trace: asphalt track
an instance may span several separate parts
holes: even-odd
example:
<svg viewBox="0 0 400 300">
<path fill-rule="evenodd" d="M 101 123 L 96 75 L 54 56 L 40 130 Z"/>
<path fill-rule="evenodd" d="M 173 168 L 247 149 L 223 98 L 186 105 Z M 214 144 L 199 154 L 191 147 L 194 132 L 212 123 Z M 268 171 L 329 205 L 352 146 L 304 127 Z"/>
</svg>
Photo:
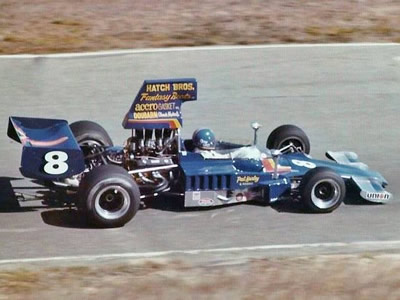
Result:
<svg viewBox="0 0 400 300">
<path fill-rule="evenodd" d="M 116 144 L 121 144 L 130 134 L 122 129 L 121 122 L 143 80 L 156 78 L 195 77 L 198 81 L 198 101 L 184 104 L 184 136 L 189 136 L 196 127 L 206 126 L 213 128 L 219 138 L 239 142 L 248 142 L 253 138 L 249 123 L 255 120 L 264 125 L 259 132 L 260 144 L 276 126 L 286 123 L 296 124 L 304 129 L 310 137 L 313 157 L 323 157 L 325 150 L 351 150 L 357 152 L 361 160 L 384 175 L 389 182 L 389 189 L 394 195 L 393 201 L 386 205 L 342 205 L 335 213 L 322 215 L 304 214 L 286 204 L 274 208 L 248 204 L 204 210 L 184 210 L 173 199 L 151 204 L 122 229 L 88 229 L 83 219 L 67 209 L 44 209 L 39 201 L 21 204 L 21 209 L 0 212 L 0 263 L 14 262 L 19 259 L 48 258 L 102 259 L 116 257 L 147 257 L 172 254 L 178 255 L 189 254 L 194 256 L 216 252 L 221 256 L 231 253 L 267 252 L 274 255 L 328 251 L 332 252 L 388 249 L 392 251 L 400 249 L 400 181 L 398 176 L 400 129 L 399 123 L 400 107 L 400 45 L 370 45 L 295 46 L 200 48 L 194 50 L 138 51 L 68 56 L 29 56 L 0 58 L 0 119 L 3 125 L 3 133 L 0 137 L 0 201 L 13 201 L 13 192 L 36 195 L 37 189 L 19 174 L 21 146 L 6 137 L 7 117 L 11 115 L 62 118 L 72 121 L 88 119 L 101 123 L 109 132 Z"/>
</svg>

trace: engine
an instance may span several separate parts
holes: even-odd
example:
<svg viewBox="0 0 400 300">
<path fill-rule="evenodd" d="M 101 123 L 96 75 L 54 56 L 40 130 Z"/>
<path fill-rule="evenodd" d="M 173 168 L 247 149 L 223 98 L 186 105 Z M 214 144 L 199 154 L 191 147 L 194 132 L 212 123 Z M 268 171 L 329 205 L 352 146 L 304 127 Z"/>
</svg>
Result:
<svg viewBox="0 0 400 300">
<path fill-rule="evenodd" d="M 177 166 L 175 164 L 177 158 L 178 148 L 178 134 L 177 130 L 161 129 L 150 130 L 150 129 L 141 130 L 141 129 L 132 130 L 132 136 L 126 142 L 124 149 L 123 165 L 133 176 L 145 194 L 154 193 L 167 190 L 173 180 L 174 176 L 172 169 Z"/>
<path fill-rule="evenodd" d="M 132 130 L 132 136 L 126 141 L 124 149 L 125 156 L 124 159 L 124 165 L 129 171 L 138 168 L 149 167 L 159 165 L 163 165 L 170 162 L 165 159 L 171 160 L 178 152 L 178 139 L 177 130 L 163 129 L 157 129 L 153 130 L 149 129 L 144 130 L 140 129 Z"/>
<path fill-rule="evenodd" d="M 123 148 L 119 147 L 109 147 L 105 148 L 97 145 L 93 146 L 83 146 L 82 148 L 84 153 L 87 170 L 90 170 L 104 164 L 114 164 L 119 165 L 126 169 L 133 177 L 139 186 L 143 195 L 151 195 L 159 192 L 168 190 L 171 184 L 177 176 L 176 174 L 178 147 L 178 131 L 169 129 L 141 130 L 132 130 L 132 135 L 127 140 Z"/>
<path fill-rule="evenodd" d="M 142 194 L 149 195 L 170 189 L 170 183 L 174 181 L 174 173 L 173 169 L 176 168 L 177 155 L 178 151 L 178 134 L 177 130 L 164 129 L 146 130 L 137 130 L 132 130 L 132 135 L 127 140 L 123 148 L 119 147 L 110 147 L 105 149 L 99 148 L 90 150 L 91 152 L 86 157 L 90 169 L 100 165 L 110 163 L 119 165 L 125 168 L 133 177 L 140 187 Z"/>
</svg>

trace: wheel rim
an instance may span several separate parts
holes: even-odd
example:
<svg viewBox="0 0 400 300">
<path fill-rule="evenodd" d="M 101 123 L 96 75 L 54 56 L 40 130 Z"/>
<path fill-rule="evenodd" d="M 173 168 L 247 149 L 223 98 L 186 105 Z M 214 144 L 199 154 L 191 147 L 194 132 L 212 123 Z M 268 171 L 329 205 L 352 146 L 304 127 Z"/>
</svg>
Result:
<svg viewBox="0 0 400 300">
<path fill-rule="evenodd" d="M 281 149 L 291 144 L 296 148 L 302 150 L 300 151 L 305 152 L 305 148 L 306 148 L 305 144 L 299 139 L 295 137 L 290 137 L 285 139 L 280 143 L 278 148 Z"/>
<path fill-rule="evenodd" d="M 323 179 L 314 184 L 311 193 L 311 199 L 315 206 L 321 209 L 325 209 L 330 208 L 337 204 L 341 197 L 341 192 L 339 184 L 335 181 L 331 179 Z"/>
<path fill-rule="evenodd" d="M 106 187 L 99 191 L 95 199 L 95 209 L 99 216 L 105 219 L 110 220 L 117 219 L 125 215 L 129 209 L 130 201 L 130 197 L 127 191 L 123 188 L 116 185 Z"/>
<path fill-rule="evenodd" d="M 90 147 L 90 149 L 101 147 L 102 147 L 102 144 L 99 142 L 95 140 L 84 140 L 81 142 L 79 142 L 79 146 L 82 147 Z M 94 150 L 90 150 L 89 153 L 84 154 L 87 155 L 95 153 L 95 151 Z"/>
<path fill-rule="evenodd" d="M 78 144 L 81 146 L 101 146 L 101 143 L 95 140 L 87 139 L 89 140 L 84 140 Z"/>
</svg>

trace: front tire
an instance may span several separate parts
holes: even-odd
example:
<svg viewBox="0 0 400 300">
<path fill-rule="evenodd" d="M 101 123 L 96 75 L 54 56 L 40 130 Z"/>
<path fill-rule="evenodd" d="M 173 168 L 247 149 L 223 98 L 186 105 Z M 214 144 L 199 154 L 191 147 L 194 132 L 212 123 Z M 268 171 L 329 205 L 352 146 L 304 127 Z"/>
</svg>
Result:
<svg viewBox="0 0 400 300">
<path fill-rule="evenodd" d="M 345 196 L 346 188 L 344 181 L 338 174 L 329 168 L 323 167 L 317 167 L 307 172 L 302 179 L 299 188 L 303 204 L 308 211 L 316 213 L 328 213 L 333 211 L 340 206 Z"/>
<path fill-rule="evenodd" d="M 80 183 L 78 192 L 79 202 L 79 208 L 86 212 L 88 218 L 91 223 L 98 227 L 120 227 L 124 225 L 132 219 L 138 211 L 140 204 L 140 192 L 136 183 L 132 177 L 127 171 L 120 167 L 113 165 L 103 165 L 94 169 L 85 176 Z"/>
<path fill-rule="evenodd" d="M 310 154 L 310 142 L 305 132 L 300 128 L 294 125 L 283 125 L 278 127 L 272 131 L 267 140 L 266 147 L 269 149 L 276 149 L 280 150 L 280 149 L 291 144 L 298 149 L 306 154 Z"/>
</svg>

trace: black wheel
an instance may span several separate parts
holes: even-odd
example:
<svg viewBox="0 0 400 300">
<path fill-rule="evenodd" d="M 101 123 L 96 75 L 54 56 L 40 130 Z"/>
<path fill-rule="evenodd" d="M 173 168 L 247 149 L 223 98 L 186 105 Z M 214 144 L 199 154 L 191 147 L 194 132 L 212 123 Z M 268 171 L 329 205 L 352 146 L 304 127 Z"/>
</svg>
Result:
<svg viewBox="0 0 400 300">
<path fill-rule="evenodd" d="M 309 212 L 322 213 L 326 213 L 331 212 L 341 205 L 345 196 L 346 188 L 344 181 L 338 174 L 329 168 L 323 167 L 317 167 L 307 172 L 302 179 L 299 188 L 303 203 Z"/>
<path fill-rule="evenodd" d="M 310 142 L 307 136 L 304 131 L 300 128 L 294 125 L 282 125 L 273 130 L 269 136 L 266 145 L 267 149 L 280 149 L 291 144 L 298 149 L 306 154 L 310 154 Z"/>
<path fill-rule="evenodd" d="M 113 143 L 110 137 L 104 128 L 98 124 L 91 121 L 87 121 L 78 121 L 70 124 L 70 127 L 77 141 L 80 146 L 113 146 Z"/>
<path fill-rule="evenodd" d="M 79 202 L 77 207 L 85 211 L 91 223 L 99 227 L 121 227 L 132 219 L 139 208 L 140 202 L 140 192 L 138 186 L 130 174 L 123 168 L 113 165 L 102 165 L 89 172 L 82 180 L 79 186 L 78 193 Z"/>
</svg>

